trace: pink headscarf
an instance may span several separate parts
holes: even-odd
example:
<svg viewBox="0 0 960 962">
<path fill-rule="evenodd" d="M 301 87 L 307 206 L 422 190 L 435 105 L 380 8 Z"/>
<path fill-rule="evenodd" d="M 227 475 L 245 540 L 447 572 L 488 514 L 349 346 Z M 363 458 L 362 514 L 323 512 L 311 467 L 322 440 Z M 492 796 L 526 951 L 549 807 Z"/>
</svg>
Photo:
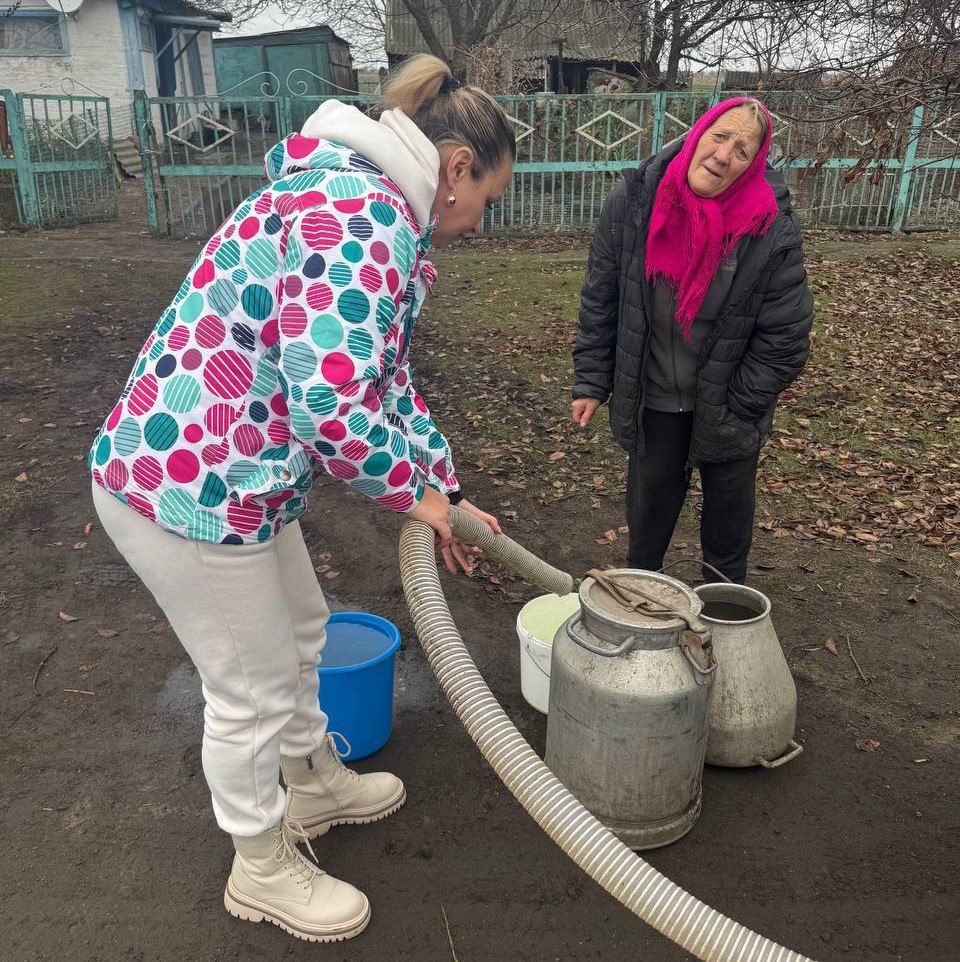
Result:
<svg viewBox="0 0 960 962">
<path fill-rule="evenodd" d="M 725 112 L 747 102 L 751 98 L 739 97 L 721 102 L 705 113 L 692 128 L 681 150 L 669 164 L 657 188 L 646 244 L 646 276 L 649 282 L 665 281 L 677 291 L 677 319 L 685 339 L 689 341 L 692 324 L 722 259 L 730 254 L 744 235 L 763 235 L 778 214 L 778 205 L 765 176 L 766 161 L 772 139 L 772 117 L 764 106 L 760 105 L 767 119 L 767 134 L 751 165 L 723 193 L 714 198 L 699 198 L 688 185 L 687 174 L 701 136 Z"/>
</svg>

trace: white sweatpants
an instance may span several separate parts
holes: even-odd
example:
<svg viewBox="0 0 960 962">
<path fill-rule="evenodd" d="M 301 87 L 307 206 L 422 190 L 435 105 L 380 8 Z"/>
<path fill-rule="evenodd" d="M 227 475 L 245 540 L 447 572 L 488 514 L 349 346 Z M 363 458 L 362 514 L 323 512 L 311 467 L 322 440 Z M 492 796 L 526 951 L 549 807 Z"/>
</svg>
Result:
<svg viewBox="0 0 960 962">
<path fill-rule="evenodd" d="M 280 756 L 305 757 L 323 744 L 328 720 L 318 705 L 318 668 L 329 612 L 297 522 L 286 526 L 278 536 L 258 545 L 220 545 L 187 540 L 168 533 L 93 483 L 93 501 L 105 531 L 156 600 L 199 672 L 205 703 L 202 761 L 217 821 L 224 831 L 240 836 L 255 836 L 280 822 L 285 799 L 279 784 Z"/>
</svg>

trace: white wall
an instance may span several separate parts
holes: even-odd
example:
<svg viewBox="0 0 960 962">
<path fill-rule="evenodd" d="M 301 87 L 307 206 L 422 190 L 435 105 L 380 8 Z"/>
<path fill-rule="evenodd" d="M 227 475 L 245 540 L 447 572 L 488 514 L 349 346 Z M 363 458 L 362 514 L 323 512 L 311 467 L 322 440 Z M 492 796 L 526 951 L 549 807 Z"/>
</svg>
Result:
<svg viewBox="0 0 960 962">
<path fill-rule="evenodd" d="M 63 93 L 60 82 L 65 77 L 78 85 L 72 90 L 66 85 L 66 92 L 82 95 L 92 92 L 111 99 L 111 110 L 123 126 L 131 96 L 128 89 L 128 76 L 117 0 L 86 0 L 77 12 L 66 16 L 66 27 L 68 52 L 65 56 L 0 57 L 0 87 L 9 87 L 19 92 Z M 20 9 L 51 9 L 40 0 L 25 0 Z"/>
</svg>

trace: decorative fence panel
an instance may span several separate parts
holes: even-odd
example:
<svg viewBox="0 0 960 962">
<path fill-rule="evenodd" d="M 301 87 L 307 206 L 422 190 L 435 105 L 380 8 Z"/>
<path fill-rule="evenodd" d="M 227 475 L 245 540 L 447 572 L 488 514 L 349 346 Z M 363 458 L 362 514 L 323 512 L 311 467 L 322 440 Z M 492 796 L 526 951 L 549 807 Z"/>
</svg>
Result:
<svg viewBox="0 0 960 962">
<path fill-rule="evenodd" d="M 0 90 L 3 111 L 0 115 L 0 221 L 17 223 L 31 229 L 74 225 L 87 222 L 109 220 L 117 215 L 117 186 L 114 168 L 109 100 L 94 96 L 44 95 Z"/>
<path fill-rule="evenodd" d="M 776 119 L 771 161 L 783 170 L 800 217 L 806 226 L 862 230 L 946 229 L 960 228 L 960 109 L 918 107 L 902 130 L 890 127 L 887 154 L 868 161 L 863 159 L 875 131 L 868 118 L 854 114 L 837 123 L 844 106 L 836 94 L 762 93 Z M 605 199 L 624 171 L 684 136 L 697 118 L 717 100 L 716 95 L 692 91 L 620 96 L 542 94 L 498 97 L 514 126 L 519 151 L 512 185 L 500 203 L 486 215 L 484 228 L 490 232 L 564 230 L 593 226 Z M 137 91 L 136 105 L 152 229 L 157 235 L 184 236 L 210 233 L 248 193 L 263 182 L 263 156 L 277 139 L 297 129 L 325 97 L 297 93 L 299 85 L 288 78 L 289 95 L 264 93 L 261 97 L 218 95 L 195 98 L 149 98 Z M 373 97 L 342 97 L 365 110 L 374 104 Z"/>
</svg>

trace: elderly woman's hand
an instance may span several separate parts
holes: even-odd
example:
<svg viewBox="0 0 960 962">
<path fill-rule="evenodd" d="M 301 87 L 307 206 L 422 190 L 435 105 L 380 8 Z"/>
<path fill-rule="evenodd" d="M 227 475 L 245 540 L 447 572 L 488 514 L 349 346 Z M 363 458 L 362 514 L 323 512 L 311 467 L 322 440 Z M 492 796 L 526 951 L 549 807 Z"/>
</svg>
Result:
<svg viewBox="0 0 960 962">
<path fill-rule="evenodd" d="M 601 402 L 595 398 L 579 398 L 572 401 L 571 412 L 572 420 L 581 427 L 585 427 L 588 425 Z"/>
</svg>

